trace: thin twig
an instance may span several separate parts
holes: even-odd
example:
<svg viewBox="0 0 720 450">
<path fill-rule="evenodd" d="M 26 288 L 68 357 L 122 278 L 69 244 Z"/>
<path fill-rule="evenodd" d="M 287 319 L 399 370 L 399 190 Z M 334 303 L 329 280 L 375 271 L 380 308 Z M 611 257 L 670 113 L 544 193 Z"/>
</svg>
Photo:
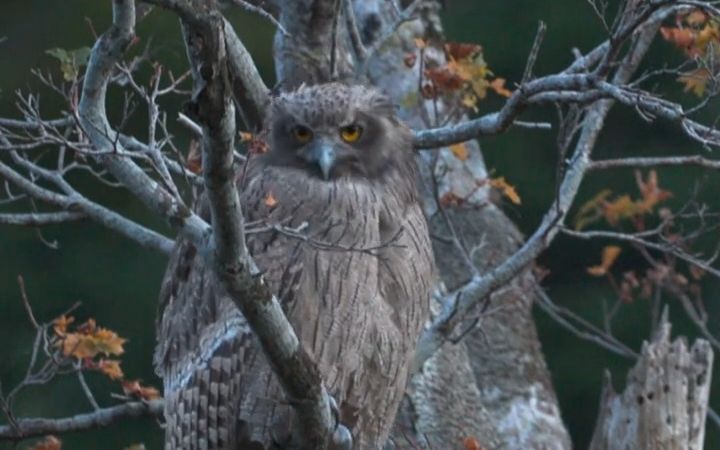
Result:
<svg viewBox="0 0 720 450">
<path fill-rule="evenodd" d="M 287 37 L 290 37 L 290 35 L 287 31 L 282 25 L 272 14 L 260 7 L 243 0 L 230 0 L 234 5 L 239 7 L 244 10 L 259 15 L 272 23 L 281 33 Z"/>
<path fill-rule="evenodd" d="M 41 328 L 34 316 L 26 291 L 25 286 L 24 279 L 22 275 L 18 275 L 17 278 L 23 304 L 29 319 L 36 330 L 38 330 Z"/>
<path fill-rule="evenodd" d="M 532 77 L 532 72 L 538 56 L 540 48 L 542 44 L 547 27 L 544 21 L 539 21 L 538 27 L 534 41 L 529 55 L 526 64 L 523 75 L 521 79 L 521 84 L 524 84 L 529 81 Z"/>
</svg>

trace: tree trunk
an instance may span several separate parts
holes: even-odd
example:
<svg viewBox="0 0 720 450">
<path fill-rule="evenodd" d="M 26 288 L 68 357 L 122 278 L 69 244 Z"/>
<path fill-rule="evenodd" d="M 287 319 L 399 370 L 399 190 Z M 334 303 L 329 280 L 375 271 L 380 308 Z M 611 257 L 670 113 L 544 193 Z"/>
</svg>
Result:
<svg viewBox="0 0 720 450">
<path fill-rule="evenodd" d="M 430 448 L 461 448 L 464 438 L 473 437 L 486 449 L 503 448 L 570 449 L 570 441 L 561 419 L 555 396 L 531 314 L 535 281 L 527 271 L 508 286 L 492 295 L 488 309 L 496 312 L 484 316 L 478 327 L 457 344 L 448 343 L 424 365 L 421 372 L 412 381 L 403 413 L 405 426 L 411 425 L 413 440 L 421 444 L 427 440 Z M 424 178 L 426 208 L 433 235 L 450 236 L 451 232 L 435 201 L 451 192 L 466 202 L 447 211 L 451 223 L 467 248 L 476 250 L 475 263 L 482 272 L 501 263 L 520 246 L 522 237 L 510 220 L 490 201 L 487 189 L 476 190 L 479 182 L 488 178 L 477 141 L 464 143 L 471 156 L 463 162 L 446 149 L 420 153 L 418 159 Z M 408 98 L 418 92 L 418 66 L 409 69 L 402 64 L 405 53 L 417 53 L 415 38 L 428 39 L 430 47 L 425 50 L 428 64 L 444 64 L 443 36 L 437 3 L 429 2 L 421 9 L 421 19 L 402 25 L 395 36 L 386 43 L 370 65 L 370 81 L 392 95 L 396 104 L 401 105 L 401 116 L 414 128 L 426 127 L 418 103 L 409 106 Z M 451 289 L 466 281 L 471 275 L 454 245 L 435 240 L 435 256 L 444 284 Z M 357 2 L 360 23 L 372 23 L 372 16 L 367 14 L 369 2 Z M 397 448 L 411 448 L 402 430 L 394 439 Z M 438 186 L 437 196 L 431 190 L 433 166 Z M 432 113 L 434 106 L 427 102 L 421 106 Z M 440 104 L 436 106 L 441 112 L 447 105 Z M 387 12 L 376 17 L 389 17 Z"/>
<path fill-rule="evenodd" d="M 713 354 L 710 344 L 704 340 L 697 340 L 689 350 L 684 339 L 680 338 L 670 343 L 670 324 L 666 322 L 660 328 L 658 335 L 649 343 L 644 343 L 641 356 L 633 369 L 629 372 L 625 389 L 620 395 L 614 391 L 609 373 L 606 373 L 598 421 L 589 450 L 621 450 L 634 449 L 657 450 L 702 450 L 703 446 L 713 360 Z"/>
</svg>

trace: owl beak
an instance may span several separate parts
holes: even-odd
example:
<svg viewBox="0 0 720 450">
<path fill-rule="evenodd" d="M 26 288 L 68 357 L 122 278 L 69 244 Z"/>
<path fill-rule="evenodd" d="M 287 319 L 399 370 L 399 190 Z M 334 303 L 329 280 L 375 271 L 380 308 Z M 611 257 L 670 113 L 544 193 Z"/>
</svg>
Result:
<svg viewBox="0 0 720 450">
<path fill-rule="evenodd" d="M 313 160 L 318 164 L 325 180 L 328 180 L 335 161 L 335 152 L 331 145 L 320 143 L 312 149 L 311 156 Z"/>
</svg>

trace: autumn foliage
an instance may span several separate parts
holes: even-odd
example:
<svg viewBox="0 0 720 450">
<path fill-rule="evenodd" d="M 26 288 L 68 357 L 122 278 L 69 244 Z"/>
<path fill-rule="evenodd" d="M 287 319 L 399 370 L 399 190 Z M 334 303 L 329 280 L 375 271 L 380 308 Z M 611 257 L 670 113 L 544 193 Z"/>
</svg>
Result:
<svg viewBox="0 0 720 450">
<path fill-rule="evenodd" d="M 717 72 L 720 55 L 720 18 L 712 17 L 699 9 L 689 13 L 678 15 L 674 26 L 662 27 L 660 31 L 664 39 L 673 44 L 684 52 L 688 58 L 697 62 L 697 67 L 679 76 L 678 81 L 684 85 L 685 91 L 691 91 L 700 98 L 705 95 L 709 85 L 714 79 L 713 74 Z"/>
<path fill-rule="evenodd" d="M 97 372 L 120 384 L 125 399 L 132 400 L 151 401 L 162 397 L 156 388 L 142 385 L 139 380 L 130 380 L 125 378 L 119 357 L 124 354 L 124 346 L 127 340 L 111 329 L 98 326 L 95 320 L 91 318 L 77 325 L 74 317 L 64 313 L 48 324 L 37 325 L 39 331 L 47 343 L 46 350 L 51 369 L 42 377 L 48 381 L 56 375 L 89 372 Z M 27 450 L 61 450 L 62 442 L 59 438 L 49 435 L 31 445 Z M 24 296 L 24 285 L 21 280 L 21 288 Z M 141 446 L 128 448 L 145 448 Z"/>
</svg>

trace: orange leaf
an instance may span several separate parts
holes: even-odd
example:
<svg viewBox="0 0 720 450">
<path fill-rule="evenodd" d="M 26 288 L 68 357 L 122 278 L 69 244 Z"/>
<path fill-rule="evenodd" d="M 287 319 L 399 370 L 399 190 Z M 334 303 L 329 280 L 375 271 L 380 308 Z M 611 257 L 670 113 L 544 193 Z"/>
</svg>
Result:
<svg viewBox="0 0 720 450">
<path fill-rule="evenodd" d="M 478 55 L 482 51 L 482 47 L 479 45 L 471 43 L 462 43 L 450 42 L 446 43 L 444 47 L 447 55 L 452 59 L 456 60 L 463 59 L 469 59 L 473 58 Z"/>
<path fill-rule="evenodd" d="M 510 97 L 513 93 L 505 87 L 506 80 L 503 78 L 496 78 L 489 83 L 489 87 L 495 92 L 499 95 L 506 97 Z"/>
<path fill-rule="evenodd" d="M 705 54 L 709 45 L 719 43 L 717 42 L 720 38 L 720 30 L 717 23 L 711 23 L 702 28 L 696 36 L 694 45 L 695 47 L 694 51 L 696 54 L 703 55 Z"/>
<path fill-rule="evenodd" d="M 152 387 L 143 387 L 140 391 L 139 395 L 143 400 L 148 401 L 155 400 L 161 398 L 161 396 L 159 392 L 156 388 Z"/>
<path fill-rule="evenodd" d="M 74 317 L 70 316 L 61 315 L 60 317 L 56 318 L 53 322 L 53 328 L 57 336 L 62 337 L 65 335 L 68 326 L 74 322 Z"/>
<path fill-rule="evenodd" d="M 111 330 L 96 327 L 94 320 L 90 319 L 85 323 L 78 327 L 76 332 L 70 333 L 66 333 L 58 344 L 61 348 L 64 356 L 72 356 L 78 359 L 93 358 L 99 354 L 112 355 L 119 355 L 124 352 L 123 345 L 126 341 Z"/>
<path fill-rule="evenodd" d="M 574 218 L 574 226 L 576 230 L 581 230 L 587 225 L 597 220 L 601 217 L 600 210 L 605 201 L 613 193 L 608 188 L 598 193 L 593 198 L 582 205 Z"/>
<path fill-rule="evenodd" d="M 481 445 L 477 439 L 471 436 L 467 436 L 463 441 L 463 443 L 465 450 L 484 450 L 484 449 Z"/>
<path fill-rule="evenodd" d="M 200 149 L 200 144 L 198 140 L 194 139 L 190 141 L 188 154 L 186 160 L 186 166 L 189 171 L 193 173 L 198 174 L 202 171 L 202 155 Z"/>
<path fill-rule="evenodd" d="M 104 374 L 114 380 L 122 379 L 124 375 L 120 367 L 120 361 L 116 360 L 103 360 L 105 359 L 99 361 L 98 365 L 98 369 Z"/>
<path fill-rule="evenodd" d="M 501 191 L 503 195 L 509 199 L 513 204 L 517 205 L 521 205 L 521 200 L 514 186 L 513 186 L 506 181 L 504 177 L 500 177 L 498 178 L 490 179 L 489 182 L 492 187 Z"/>
<path fill-rule="evenodd" d="M 440 197 L 439 202 L 442 207 L 457 206 L 463 203 L 464 199 L 459 196 L 453 192 L 448 192 Z"/>
<path fill-rule="evenodd" d="M 705 68 L 701 68 L 694 71 L 682 74 L 678 77 L 677 81 L 683 84 L 684 86 L 683 90 L 686 92 L 690 91 L 698 97 L 702 97 L 706 90 L 708 83 L 711 78 L 711 73 Z"/>
<path fill-rule="evenodd" d="M 689 268 L 690 275 L 691 275 L 693 279 L 698 280 L 699 280 L 705 275 L 705 271 L 702 269 L 694 265 L 690 265 Z"/>
<path fill-rule="evenodd" d="M 258 137 L 253 137 L 248 144 L 248 152 L 251 154 L 263 154 L 269 152 L 269 146 L 266 141 Z"/>
<path fill-rule="evenodd" d="M 119 355 L 124 352 L 123 345 L 126 341 L 126 339 L 121 338 L 114 332 L 105 328 L 98 328 L 94 336 L 101 353 Z"/>
<path fill-rule="evenodd" d="M 254 137 L 252 133 L 240 131 L 238 133 L 240 142 L 247 142 L 251 141 Z"/>
<path fill-rule="evenodd" d="M 27 450 L 60 450 L 62 446 L 62 442 L 56 437 L 52 435 L 48 435 L 43 440 L 39 441 Z"/>
<path fill-rule="evenodd" d="M 153 387 L 148 387 L 142 386 L 138 380 L 123 380 L 122 383 L 123 392 L 127 395 L 137 397 L 147 401 L 156 399 L 160 398 L 159 391 Z"/>
<path fill-rule="evenodd" d="M 78 333 L 85 334 L 93 334 L 96 330 L 96 322 L 92 317 L 85 322 L 77 326 L 76 330 Z"/>
<path fill-rule="evenodd" d="M 640 171 L 635 171 L 636 182 L 642 196 L 642 200 L 640 203 L 643 213 L 650 213 L 657 204 L 672 197 L 672 192 L 664 190 L 659 187 L 657 171 L 651 170 L 648 175 L 647 181 L 643 180 Z"/>
<path fill-rule="evenodd" d="M 463 161 L 467 160 L 469 155 L 468 149 L 464 143 L 457 143 L 450 146 L 449 148 L 455 157 L 460 160 Z"/>
<path fill-rule="evenodd" d="M 86 335 L 78 333 L 68 333 L 64 336 L 63 340 L 58 343 L 61 347 L 62 351 L 65 356 L 73 356 L 79 359 L 92 358 L 98 354 L 93 343 L 93 340 Z"/>
<path fill-rule="evenodd" d="M 680 48 L 686 49 L 692 46 L 695 40 L 695 34 L 692 29 L 684 28 L 665 27 L 661 27 L 660 31 L 664 39 Z"/>
<path fill-rule="evenodd" d="M 421 38 L 415 38 L 414 41 L 415 44 L 418 49 L 423 49 L 427 47 L 427 41 Z"/>
<path fill-rule="evenodd" d="M 609 270 L 615 262 L 617 258 L 621 252 L 621 248 L 617 246 L 607 246 L 603 248 L 602 254 L 601 261 L 600 265 L 589 267 L 588 266 L 587 271 L 590 275 L 597 276 L 603 276 L 607 274 Z"/>
<path fill-rule="evenodd" d="M 433 86 L 440 90 L 450 92 L 455 91 L 463 87 L 466 79 L 462 74 L 455 70 L 451 70 L 447 65 L 442 67 L 429 69 L 425 70 L 425 77 L 432 81 Z"/>
<path fill-rule="evenodd" d="M 642 214 L 643 210 L 642 206 L 638 203 L 632 200 L 629 195 L 623 195 L 610 202 L 606 202 L 603 206 L 602 210 L 602 214 L 609 224 L 615 226 L 623 219 L 630 218 Z"/>
<path fill-rule="evenodd" d="M 277 200 L 274 196 L 272 192 L 269 192 L 266 196 L 264 200 L 264 204 L 269 208 L 273 208 L 277 205 L 278 201 Z"/>
</svg>

